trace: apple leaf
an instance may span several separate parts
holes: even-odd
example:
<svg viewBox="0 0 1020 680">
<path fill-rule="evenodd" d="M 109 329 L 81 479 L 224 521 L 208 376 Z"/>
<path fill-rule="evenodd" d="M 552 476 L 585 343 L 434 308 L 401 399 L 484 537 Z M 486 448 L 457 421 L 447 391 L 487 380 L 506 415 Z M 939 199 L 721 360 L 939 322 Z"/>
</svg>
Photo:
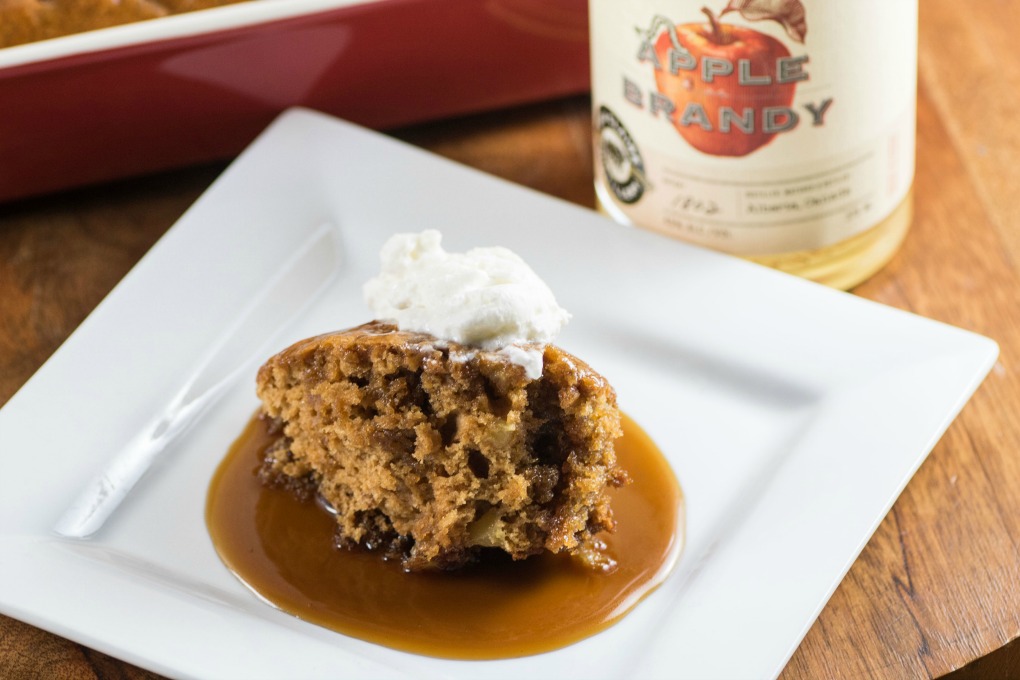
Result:
<svg viewBox="0 0 1020 680">
<path fill-rule="evenodd" d="M 807 31 L 805 10 L 800 0 L 730 0 L 725 9 L 721 12 L 720 16 L 733 11 L 739 12 L 743 18 L 750 21 L 771 20 L 776 21 L 782 25 L 791 39 L 803 44 Z"/>
</svg>

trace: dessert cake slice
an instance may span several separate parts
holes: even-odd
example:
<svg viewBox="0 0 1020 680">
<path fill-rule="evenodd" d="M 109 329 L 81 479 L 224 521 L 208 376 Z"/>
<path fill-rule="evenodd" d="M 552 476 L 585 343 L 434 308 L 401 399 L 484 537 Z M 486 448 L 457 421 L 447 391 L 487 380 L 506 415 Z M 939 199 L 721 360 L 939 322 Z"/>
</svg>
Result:
<svg viewBox="0 0 1020 680">
<path fill-rule="evenodd" d="M 258 371 L 257 388 L 264 414 L 278 425 L 282 439 L 268 451 L 261 473 L 267 483 L 312 489 L 336 512 L 338 544 L 345 546 L 361 545 L 400 559 L 407 570 L 459 567 L 473 560 L 483 548 L 499 548 L 518 560 L 543 551 L 590 554 L 594 534 L 614 527 L 607 490 L 627 479 L 616 463 L 614 441 L 621 433 L 615 393 L 605 380 L 585 363 L 552 345 L 544 346 L 541 377 L 530 379 L 525 369 L 500 351 L 486 351 L 373 321 L 353 329 L 303 340 L 273 357 Z"/>
</svg>

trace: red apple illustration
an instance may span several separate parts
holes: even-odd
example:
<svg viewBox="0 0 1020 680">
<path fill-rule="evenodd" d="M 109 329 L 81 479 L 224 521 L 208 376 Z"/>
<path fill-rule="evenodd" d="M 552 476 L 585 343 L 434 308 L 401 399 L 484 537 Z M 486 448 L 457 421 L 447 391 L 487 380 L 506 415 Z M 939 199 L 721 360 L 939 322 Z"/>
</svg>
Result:
<svg viewBox="0 0 1020 680">
<path fill-rule="evenodd" d="M 655 43 L 655 53 L 663 68 L 655 70 L 655 76 L 658 92 L 674 104 L 673 121 L 680 134 L 690 145 L 706 154 L 737 157 L 746 155 L 768 143 L 776 135 L 775 128 L 784 126 L 783 112 L 792 104 L 797 81 L 780 72 L 780 59 L 790 57 L 790 51 L 777 39 L 750 28 L 724 23 L 708 8 L 703 8 L 708 22 L 682 24 L 659 35 Z M 803 8 L 799 0 L 732 0 L 719 16 L 737 10 L 747 20 L 771 19 L 782 23 L 791 37 L 802 43 L 806 29 Z M 677 51 L 676 41 L 690 56 L 693 69 L 670 71 L 671 51 Z M 765 125 L 766 114 L 771 117 L 771 125 Z"/>
</svg>

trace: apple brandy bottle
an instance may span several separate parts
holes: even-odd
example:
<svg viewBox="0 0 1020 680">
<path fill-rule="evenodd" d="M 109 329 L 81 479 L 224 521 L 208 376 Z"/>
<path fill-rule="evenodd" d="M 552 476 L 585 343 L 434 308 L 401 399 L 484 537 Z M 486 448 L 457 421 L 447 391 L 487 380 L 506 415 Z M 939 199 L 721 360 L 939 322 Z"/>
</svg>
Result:
<svg viewBox="0 0 1020 680">
<path fill-rule="evenodd" d="M 596 196 L 601 209 L 621 223 L 636 225 L 744 257 L 839 288 L 851 288 L 880 269 L 896 252 L 911 223 L 915 136 L 917 49 L 917 0 L 594 0 L 590 0 Z"/>
</svg>

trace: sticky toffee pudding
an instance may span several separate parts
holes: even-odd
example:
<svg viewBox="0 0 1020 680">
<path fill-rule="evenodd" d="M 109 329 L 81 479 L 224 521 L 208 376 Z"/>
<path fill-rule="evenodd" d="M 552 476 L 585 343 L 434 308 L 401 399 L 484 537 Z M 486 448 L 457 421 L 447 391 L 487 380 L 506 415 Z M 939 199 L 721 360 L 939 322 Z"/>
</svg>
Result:
<svg viewBox="0 0 1020 680">
<path fill-rule="evenodd" d="M 607 490 L 626 482 L 626 475 L 617 464 L 613 444 L 621 433 L 615 393 L 604 378 L 580 360 L 550 344 L 543 349 L 541 376 L 531 380 L 523 367 L 500 352 L 480 350 L 423 333 L 402 331 L 390 323 L 372 322 L 352 329 L 303 340 L 269 359 L 259 372 L 256 386 L 263 412 L 278 422 L 284 436 L 266 459 L 265 480 L 290 486 L 307 479 L 336 513 L 339 541 L 349 545 L 374 546 L 399 559 L 408 571 L 457 568 L 474 561 L 485 547 L 499 548 L 518 560 L 545 551 L 595 555 L 593 536 L 614 526 Z"/>
<path fill-rule="evenodd" d="M 387 560 L 379 552 L 335 547 L 335 518 L 313 492 L 263 484 L 259 477 L 266 454 L 282 436 L 269 419 L 254 416 L 219 467 L 209 490 L 206 517 L 212 539 L 226 566 L 265 600 L 294 616 L 353 637 L 405 651 L 444 658 L 477 659 L 509 658 L 554 650 L 586 638 L 614 624 L 663 581 L 678 556 L 683 542 L 683 497 L 672 470 L 653 442 L 633 421 L 622 416 L 623 436 L 615 443 L 619 464 L 627 469 L 633 483 L 610 491 L 616 526 L 615 532 L 598 536 L 616 567 L 601 572 L 568 555 L 544 553 L 518 562 L 491 548 L 474 564 L 456 571 L 406 573 L 398 560 Z"/>
<path fill-rule="evenodd" d="M 543 652 L 570 644 L 613 624 L 665 578 L 682 546 L 682 495 L 668 464 L 645 434 L 619 412 L 613 387 L 587 364 L 551 343 L 571 315 L 557 304 L 550 290 L 516 254 L 498 246 L 447 254 L 436 230 L 392 236 L 381 249 L 381 274 L 364 285 L 366 302 L 380 321 L 303 340 L 272 357 L 259 370 L 255 387 L 262 407 L 219 468 L 208 493 L 207 521 L 213 541 L 226 565 L 265 600 L 301 618 L 359 638 L 403 650 L 450 658 L 504 658 Z"/>
</svg>

